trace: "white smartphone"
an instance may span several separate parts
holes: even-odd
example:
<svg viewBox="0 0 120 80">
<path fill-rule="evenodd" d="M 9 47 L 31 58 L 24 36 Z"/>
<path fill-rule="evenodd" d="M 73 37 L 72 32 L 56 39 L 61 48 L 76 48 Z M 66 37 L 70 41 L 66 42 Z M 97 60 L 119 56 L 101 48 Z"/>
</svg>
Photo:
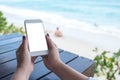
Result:
<svg viewBox="0 0 120 80">
<path fill-rule="evenodd" d="M 45 36 L 45 33 L 43 24 L 42 20 L 38 19 L 32 19 L 30 20 L 25 20 L 24 22 L 26 35 L 28 40 L 28 45 L 31 56 L 46 55 L 47 55 L 48 48 Z"/>
</svg>

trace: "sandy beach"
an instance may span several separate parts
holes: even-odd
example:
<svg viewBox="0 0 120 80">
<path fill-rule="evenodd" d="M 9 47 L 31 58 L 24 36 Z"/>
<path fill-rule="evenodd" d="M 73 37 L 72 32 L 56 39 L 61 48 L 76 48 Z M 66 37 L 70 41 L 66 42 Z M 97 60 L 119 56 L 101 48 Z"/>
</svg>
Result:
<svg viewBox="0 0 120 80">
<path fill-rule="evenodd" d="M 93 59 L 94 58 L 96 54 L 95 55 L 93 51 L 92 51 L 96 46 L 88 42 L 78 39 L 77 38 L 64 35 L 64 37 L 59 38 L 61 37 L 57 37 L 53 34 L 50 34 L 51 38 L 59 48 L 72 52 L 79 55 L 80 56 L 82 56 Z"/>
<path fill-rule="evenodd" d="M 105 50 L 113 52 L 116 52 L 117 50 L 118 49 L 114 50 L 109 48 L 112 46 L 105 47 L 107 46 L 104 47 L 104 45 L 96 44 L 96 43 L 84 40 L 81 39 L 76 37 L 68 36 L 64 34 L 64 36 L 62 37 L 56 37 L 54 34 L 54 32 L 51 32 L 49 33 L 51 38 L 59 48 L 72 52 L 79 55 L 79 56 L 83 56 L 91 59 L 94 59 L 95 56 L 99 54 L 101 54 L 101 52 Z M 94 48 L 98 48 L 98 53 L 93 52 L 93 49 L 96 49 Z M 115 47 L 118 48 L 119 50 L 119 47 Z M 111 40 L 110 42 L 112 42 Z"/>
</svg>

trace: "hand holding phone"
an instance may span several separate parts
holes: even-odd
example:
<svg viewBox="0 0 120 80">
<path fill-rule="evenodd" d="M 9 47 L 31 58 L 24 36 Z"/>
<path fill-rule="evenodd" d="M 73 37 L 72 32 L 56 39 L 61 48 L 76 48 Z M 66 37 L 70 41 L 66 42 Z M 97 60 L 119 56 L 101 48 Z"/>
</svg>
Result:
<svg viewBox="0 0 120 80">
<path fill-rule="evenodd" d="M 48 47 L 46 41 L 45 35 L 44 28 L 42 20 L 38 19 L 33 19 L 29 20 L 25 20 L 24 22 L 25 26 L 26 35 L 28 39 L 28 44 L 29 50 L 31 54 L 31 56 L 46 55 L 48 50 Z"/>
</svg>

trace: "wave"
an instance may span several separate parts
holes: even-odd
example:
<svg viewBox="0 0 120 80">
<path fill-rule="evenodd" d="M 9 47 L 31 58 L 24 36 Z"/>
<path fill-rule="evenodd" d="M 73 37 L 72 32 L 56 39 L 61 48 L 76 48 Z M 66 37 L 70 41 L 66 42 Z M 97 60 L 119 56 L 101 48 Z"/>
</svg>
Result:
<svg viewBox="0 0 120 80">
<path fill-rule="evenodd" d="M 84 31 L 100 34 L 104 34 L 113 35 L 119 37 L 120 37 L 120 29 L 116 28 L 118 27 L 107 25 L 98 25 L 95 23 L 93 23 L 82 21 L 75 19 L 68 18 L 61 16 L 63 15 L 54 14 L 56 13 L 52 13 L 48 12 L 50 13 L 43 11 L 38 11 L 26 9 L 20 8 L 15 8 L 3 5 L 0 5 L 0 9 L 2 12 L 10 14 L 20 16 L 18 17 L 23 17 L 23 19 L 34 18 L 38 18 L 42 19 L 45 23 L 49 23 L 57 26 L 60 26 L 72 29 L 84 30 Z"/>
<path fill-rule="evenodd" d="M 27 1 L 23 0 L 10 0 L 12 1 L 8 0 L 0 0 L 0 3 L 4 3 L 8 2 L 6 3 L 11 2 L 9 3 L 16 2 L 29 2 L 26 0 Z M 34 0 L 35 1 L 42 2 L 43 1 L 47 1 L 45 0 Z M 28 0 L 31 1 L 32 1 L 32 0 Z"/>
</svg>

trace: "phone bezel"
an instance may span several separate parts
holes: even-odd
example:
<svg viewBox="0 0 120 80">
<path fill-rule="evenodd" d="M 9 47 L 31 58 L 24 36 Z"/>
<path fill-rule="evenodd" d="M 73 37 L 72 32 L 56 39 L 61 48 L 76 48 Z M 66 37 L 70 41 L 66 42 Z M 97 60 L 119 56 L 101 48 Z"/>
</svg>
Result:
<svg viewBox="0 0 120 80">
<path fill-rule="evenodd" d="M 29 43 L 28 35 L 27 31 L 27 27 L 26 24 L 29 23 L 41 23 L 44 30 L 44 36 L 45 34 L 45 29 L 43 23 L 44 22 L 40 19 L 28 19 L 24 21 L 25 31 L 28 41 L 28 48 L 31 55 L 32 56 L 45 55 L 49 54 L 48 53 L 48 50 L 39 51 L 34 51 L 30 52 Z M 47 44 L 47 42 L 47 41 L 45 37 L 46 43 Z M 47 50 L 48 48 L 48 44 L 47 46 Z"/>
</svg>

